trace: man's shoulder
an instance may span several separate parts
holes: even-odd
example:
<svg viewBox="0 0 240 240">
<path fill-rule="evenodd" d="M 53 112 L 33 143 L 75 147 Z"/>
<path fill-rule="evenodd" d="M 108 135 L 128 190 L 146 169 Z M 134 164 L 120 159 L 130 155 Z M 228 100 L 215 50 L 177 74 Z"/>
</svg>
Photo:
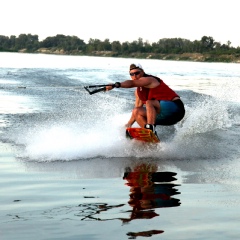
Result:
<svg viewBox="0 0 240 240">
<path fill-rule="evenodd" d="M 143 79 L 143 81 L 151 82 L 155 82 L 157 80 L 159 83 L 161 79 L 157 77 L 150 75 L 148 76 L 144 76 L 140 79 Z"/>
<path fill-rule="evenodd" d="M 151 75 L 147 76 L 144 76 L 140 78 L 142 79 L 155 79 L 157 78 Z"/>
<path fill-rule="evenodd" d="M 147 76 L 143 76 L 145 77 L 141 77 L 139 80 L 145 85 L 148 85 L 154 82 L 155 81 L 156 81 L 153 77 Z"/>
</svg>

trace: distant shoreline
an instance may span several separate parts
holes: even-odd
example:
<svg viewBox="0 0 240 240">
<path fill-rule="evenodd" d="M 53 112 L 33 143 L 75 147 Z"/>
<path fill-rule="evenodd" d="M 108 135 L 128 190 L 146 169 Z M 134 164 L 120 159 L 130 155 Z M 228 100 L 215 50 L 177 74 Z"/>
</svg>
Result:
<svg viewBox="0 0 240 240">
<path fill-rule="evenodd" d="M 67 55 L 88 56 L 111 57 L 131 58 L 146 59 L 170 60 L 177 61 L 184 61 L 207 62 L 212 62 L 235 63 L 240 63 L 240 54 L 222 54 L 218 55 L 209 53 L 187 53 L 175 54 L 171 53 L 169 54 L 147 53 L 142 53 L 138 52 L 129 54 L 121 54 L 111 51 L 94 51 L 88 54 L 84 53 L 81 51 L 64 51 L 63 49 L 49 48 L 41 48 L 36 51 L 32 52 L 30 52 L 25 49 L 20 50 L 17 52 L 26 53 L 39 53 L 46 54 Z"/>
<path fill-rule="evenodd" d="M 62 34 L 58 34 L 55 36 L 48 37 L 40 42 L 38 39 L 38 35 L 26 34 L 21 34 L 17 37 L 13 35 L 9 36 L 0 36 L 0 51 L 5 52 L 37 53 L 50 54 L 89 56 L 110 57 L 133 58 L 166 60 L 181 61 L 211 62 L 240 63 L 240 47 L 232 47 L 230 40 L 225 44 L 216 41 L 210 36 L 204 36 L 199 40 L 191 41 L 187 39 L 177 38 L 164 38 L 152 43 L 145 41 L 141 38 L 131 42 L 122 42 L 116 41 L 110 42 L 108 38 L 103 41 L 90 38 L 88 43 L 86 43 L 81 39 L 75 36 L 66 36 Z"/>
<path fill-rule="evenodd" d="M 171 53 L 167 54 L 151 53 L 142 53 L 138 52 L 129 54 L 121 54 L 111 51 L 93 51 L 90 53 L 84 53 L 81 51 L 64 51 L 63 49 L 49 48 L 41 48 L 35 51 L 29 51 L 26 49 L 22 49 L 18 51 L 0 51 L 0 52 L 23 53 L 28 53 L 37 54 L 39 53 L 44 54 L 63 55 L 86 56 L 107 57 L 126 58 L 147 59 L 164 60 L 181 61 L 204 62 L 208 62 L 229 63 L 240 63 L 240 54 L 222 54 L 218 55 L 209 53 L 187 53 L 175 54 Z"/>
</svg>

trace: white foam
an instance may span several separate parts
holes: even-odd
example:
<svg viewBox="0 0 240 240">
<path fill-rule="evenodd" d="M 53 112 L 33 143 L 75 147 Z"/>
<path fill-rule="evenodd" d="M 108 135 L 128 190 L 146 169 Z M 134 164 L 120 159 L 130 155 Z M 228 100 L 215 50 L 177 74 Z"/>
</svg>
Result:
<svg viewBox="0 0 240 240">
<path fill-rule="evenodd" d="M 103 106 L 98 106 L 105 108 L 103 112 L 106 120 L 98 122 L 99 115 L 88 119 L 88 124 L 84 124 L 77 122 L 73 122 L 66 124 L 56 122 L 52 125 L 47 125 L 34 129 L 30 129 L 29 133 L 25 136 L 25 141 L 26 149 L 25 156 L 40 161 L 65 160 L 86 159 L 100 157 L 112 158 L 113 157 L 158 158 L 187 158 L 197 156 L 206 157 L 215 153 L 210 150 L 209 140 L 210 138 L 209 133 L 216 130 L 223 130 L 229 128 L 232 123 L 232 119 L 228 109 L 227 103 L 215 98 L 203 97 L 191 107 L 186 107 L 186 115 L 183 121 L 174 126 L 176 130 L 172 138 L 170 133 L 160 144 L 153 146 L 148 145 L 134 141 L 131 141 L 125 138 L 125 124 L 129 119 L 131 112 L 123 113 L 121 109 L 114 115 L 109 115 L 114 106 L 102 103 Z M 158 126 L 159 135 L 161 140 L 162 130 L 165 126 Z"/>
</svg>

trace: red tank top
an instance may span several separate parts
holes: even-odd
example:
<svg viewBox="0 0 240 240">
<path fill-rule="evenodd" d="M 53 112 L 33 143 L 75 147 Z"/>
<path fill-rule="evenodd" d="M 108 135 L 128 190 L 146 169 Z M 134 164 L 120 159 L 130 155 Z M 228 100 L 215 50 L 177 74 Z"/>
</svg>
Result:
<svg viewBox="0 0 240 240">
<path fill-rule="evenodd" d="M 158 80 L 160 83 L 161 84 L 154 88 L 137 87 L 137 93 L 141 101 L 145 102 L 148 100 L 163 100 L 170 101 L 174 98 L 179 96 L 169 87 L 159 78 L 154 76 L 145 74 L 144 77 L 152 77 Z"/>
</svg>

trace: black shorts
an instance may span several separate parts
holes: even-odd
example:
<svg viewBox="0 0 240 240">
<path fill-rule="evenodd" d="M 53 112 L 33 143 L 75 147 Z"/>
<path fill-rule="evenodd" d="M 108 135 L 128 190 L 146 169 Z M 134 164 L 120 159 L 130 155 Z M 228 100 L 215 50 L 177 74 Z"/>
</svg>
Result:
<svg viewBox="0 0 240 240">
<path fill-rule="evenodd" d="M 182 120 L 185 114 L 185 110 L 183 102 L 179 99 L 178 100 L 172 101 L 159 101 L 160 105 L 160 112 L 161 113 L 157 114 L 156 121 L 155 125 L 173 125 Z"/>
</svg>

